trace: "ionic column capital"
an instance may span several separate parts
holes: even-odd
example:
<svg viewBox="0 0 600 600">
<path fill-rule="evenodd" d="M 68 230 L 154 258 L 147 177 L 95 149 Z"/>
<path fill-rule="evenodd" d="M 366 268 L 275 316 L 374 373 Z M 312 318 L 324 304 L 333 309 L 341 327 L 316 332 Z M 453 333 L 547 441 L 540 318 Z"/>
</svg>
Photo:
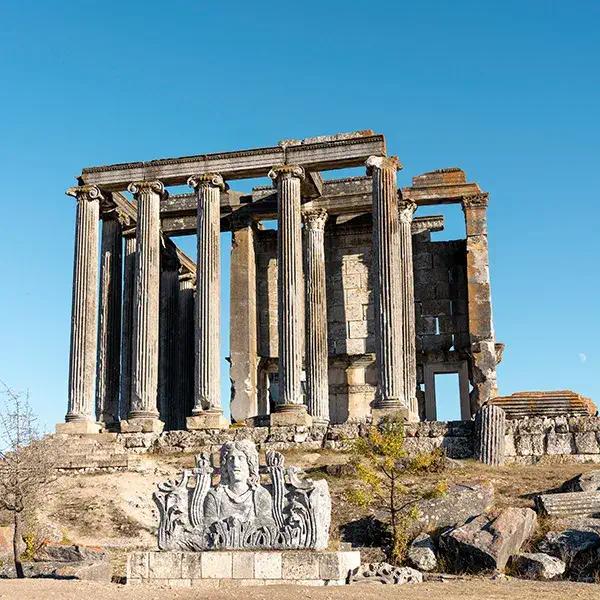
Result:
<svg viewBox="0 0 600 600">
<path fill-rule="evenodd" d="M 489 199 L 489 195 L 486 191 L 485 193 L 478 194 L 470 196 L 463 196 L 462 201 L 463 210 L 474 208 L 487 208 Z"/>
<path fill-rule="evenodd" d="M 418 205 L 413 200 L 401 198 L 398 203 L 399 216 L 402 223 L 412 223 L 414 213 Z"/>
<path fill-rule="evenodd" d="M 151 181 L 142 181 L 130 183 L 127 190 L 135 196 L 145 193 L 151 193 L 158 194 L 162 199 L 166 199 L 168 197 L 168 193 L 165 188 L 163 183 L 158 180 Z"/>
<path fill-rule="evenodd" d="M 398 171 L 402 169 L 402 165 L 396 156 L 392 156 L 388 157 L 384 156 L 370 156 L 367 160 L 365 164 L 367 168 L 367 174 L 371 176 L 373 169 L 393 169 L 394 171 Z"/>
<path fill-rule="evenodd" d="M 281 165 L 273 166 L 267 175 L 273 180 L 295 178 L 304 179 L 305 175 L 304 168 L 298 165 L 292 165 L 285 164 Z"/>
<path fill-rule="evenodd" d="M 218 188 L 222 191 L 226 191 L 228 187 L 221 175 L 217 173 L 204 173 L 202 174 L 194 175 L 188 178 L 187 183 L 192 188 L 197 191 L 201 188 L 206 187 Z"/>
<path fill-rule="evenodd" d="M 302 217 L 305 227 L 306 227 L 312 230 L 323 230 L 328 216 L 327 211 L 323 209 L 315 209 L 302 213 Z"/>
<path fill-rule="evenodd" d="M 76 186 L 68 188 L 65 193 L 70 196 L 75 197 L 79 201 L 101 201 L 105 200 L 105 196 L 104 196 L 99 188 L 95 185 L 83 185 L 81 186 Z"/>
</svg>

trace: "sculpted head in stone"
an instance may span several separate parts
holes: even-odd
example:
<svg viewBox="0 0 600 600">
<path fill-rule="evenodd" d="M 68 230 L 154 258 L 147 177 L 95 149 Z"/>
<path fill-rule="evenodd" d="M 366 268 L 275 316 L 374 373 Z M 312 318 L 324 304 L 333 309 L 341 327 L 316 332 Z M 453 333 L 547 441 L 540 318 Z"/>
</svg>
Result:
<svg viewBox="0 0 600 600">
<path fill-rule="evenodd" d="M 204 516 L 206 525 L 232 518 L 245 523 L 254 523 L 259 526 L 274 528 L 275 524 L 272 517 L 272 499 L 270 494 L 260 483 L 258 453 L 255 446 L 250 440 L 228 442 L 222 446 L 220 454 L 221 474 L 220 482 L 216 487 L 209 490 L 206 496 L 204 504 Z"/>
</svg>

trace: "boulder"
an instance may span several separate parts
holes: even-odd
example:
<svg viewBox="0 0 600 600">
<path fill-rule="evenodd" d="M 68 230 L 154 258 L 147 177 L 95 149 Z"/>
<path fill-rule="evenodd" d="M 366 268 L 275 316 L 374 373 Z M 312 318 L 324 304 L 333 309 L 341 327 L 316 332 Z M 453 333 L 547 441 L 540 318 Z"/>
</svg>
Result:
<svg viewBox="0 0 600 600">
<path fill-rule="evenodd" d="M 33 561 L 40 562 L 60 562 L 64 563 L 75 562 L 100 562 L 107 558 L 106 552 L 102 548 L 96 547 L 89 547 L 77 545 L 53 544 L 44 544 L 36 553 Z"/>
<path fill-rule="evenodd" d="M 430 531 L 448 527 L 453 527 L 483 513 L 492 507 L 494 496 L 494 489 L 491 483 L 485 482 L 484 483 L 462 484 L 451 485 L 446 493 L 442 497 L 420 501 L 416 506 L 419 515 L 410 532 L 413 536 L 423 530 Z"/>
<path fill-rule="evenodd" d="M 422 583 L 423 577 L 419 571 L 409 567 L 396 567 L 387 563 L 384 562 L 380 563 L 374 563 L 364 564 L 354 570 L 350 575 L 350 583 L 368 584 L 372 583 L 379 584 L 393 584 L 398 585 L 410 583 Z"/>
<path fill-rule="evenodd" d="M 596 469 L 585 473 L 580 474 L 564 483 L 562 487 L 563 491 L 568 492 L 591 492 L 600 491 L 600 469 Z"/>
<path fill-rule="evenodd" d="M 418 570 L 427 572 L 435 570 L 438 564 L 433 540 L 430 535 L 424 533 L 415 538 L 408 549 L 408 557 L 413 566 Z"/>
<path fill-rule="evenodd" d="M 482 515 L 459 527 L 444 533 L 440 538 L 440 546 L 449 563 L 453 565 L 455 569 L 463 571 L 474 572 L 489 570 L 503 570 L 510 556 L 519 552 L 524 542 L 528 540 L 535 528 L 537 517 L 535 512 L 528 508 L 506 508 L 495 516 Z"/>
<path fill-rule="evenodd" d="M 522 553 L 511 557 L 509 566 L 511 571 L 519 577 L 527 579 L 542 580 L 548 580 L 556 578 L 560 576 L 565 572 L 566 566 L 564 562 L 558 558 L 544 553 Z"/>
</svg>

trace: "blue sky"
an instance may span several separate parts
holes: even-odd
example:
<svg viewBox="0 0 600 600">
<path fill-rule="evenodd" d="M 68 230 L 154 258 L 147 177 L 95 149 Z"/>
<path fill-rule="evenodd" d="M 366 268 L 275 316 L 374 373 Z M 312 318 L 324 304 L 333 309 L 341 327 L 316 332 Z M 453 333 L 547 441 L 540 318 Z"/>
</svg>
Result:
<svg viewBox="0 0 600 600">
<path fill-rule="evenodd" d="M 490 250 L 495 322 L 498 340 L 508 345 L 498 374 L 502 394 L 524 389 L 572 388 L 600 401 L 599 235 L 600 93 L 600 3 L 589 1 L 415 2 L 393 1 L 247 2 L 155 1 L 53 2 L 4 0 L 0 8 L 0 163 L 3 204 L 0 244 L 0 378 L 15 388 L 29 390 L 34 407 L 48 427 L 63 419 L 66 407 L 74 216 L 73 199 L 63 195 L 83 166 L 269 145 L 279 140 L 368 128 L 386 134 L 390 153 L 397 154 L 405 166 L 398 179 L 405 186 L 413 175 L 436 168 L 458 166 L 490 193 Z M 447 238 L 463 234 L 461 211 L 447 210 Z M 448 395 L 439 416 L 455 416 L 454 400 Z M 227 353 L 225 317 L 223 353 Z"/>
</svg>

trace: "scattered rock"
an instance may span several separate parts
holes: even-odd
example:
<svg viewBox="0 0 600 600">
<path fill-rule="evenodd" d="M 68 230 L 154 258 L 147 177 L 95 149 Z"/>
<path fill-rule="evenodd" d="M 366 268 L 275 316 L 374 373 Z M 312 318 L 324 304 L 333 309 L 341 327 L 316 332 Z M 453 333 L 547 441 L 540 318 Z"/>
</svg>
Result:
<svg viewBox="0 0 600 600">
<path fill-rule="evenodd" d="M 475 483 L 470 485 L 464 484 L 451 485 L 445 495 L 439 498 L 420 501 L 416 506 L 419 512 L 419 517 L 411 529 L 411 535 L 426 530 L 430 531 L 446 527 L 453 527 L 463 523 L 473 517 L 480 515 L 492 507 L 494 495 L 494 489 L 491 483 Z"/>
<path fill-rule="evenodd" d="M 510 562 L 510 569 L 516 575 L 522 578 L 540 580 L 549 580 L 558 577 L 564 573 L 566 569 L 565 563 L 558 558 L 544 553 L 522 553 L 511 557 Z"/>
<path fill-rule="evenodd" d="M 437 560 L 434 543 L 430 535 L 424 533 L 415 538 L 411 544 L 408 551 L 408 557 L 413 566 L 421 571 L 434 571 L 437 567 Z"/>
<path fill-rule="evenodd" d="M 368 583 L 392 584 L 399 585 L 411 583 L 423 583 L 423 575 L 418 571 L 409 567 L 395 567 L 387 563 L 383 562 L 381 563 L 371 563 L 362 565 L 351 573 L 350 578 L 350 582 L 363 584 Z"/>
<path fill-rule="evenodd" d="M 449 562 L 458 570 L 473 572 L 496 569 L 502 571 L 505 567 L 510 556 L 519 552 L 523 544 L 531 535 L 534 530 L 537 519 L 536 513 L 528 508 L 506 508 L 494 517 L 482 515 L 459 527 L 444 533 L 440 538 L 440 546 Z"/>
<path fill-rule="evenodd" d="M 564 483 L 562 487 L 563 491 L 568 492 L 589 492 L 600 491 L 600 469 L 596 469 L 585 473 L 580 474 Z"/>
</svg>

